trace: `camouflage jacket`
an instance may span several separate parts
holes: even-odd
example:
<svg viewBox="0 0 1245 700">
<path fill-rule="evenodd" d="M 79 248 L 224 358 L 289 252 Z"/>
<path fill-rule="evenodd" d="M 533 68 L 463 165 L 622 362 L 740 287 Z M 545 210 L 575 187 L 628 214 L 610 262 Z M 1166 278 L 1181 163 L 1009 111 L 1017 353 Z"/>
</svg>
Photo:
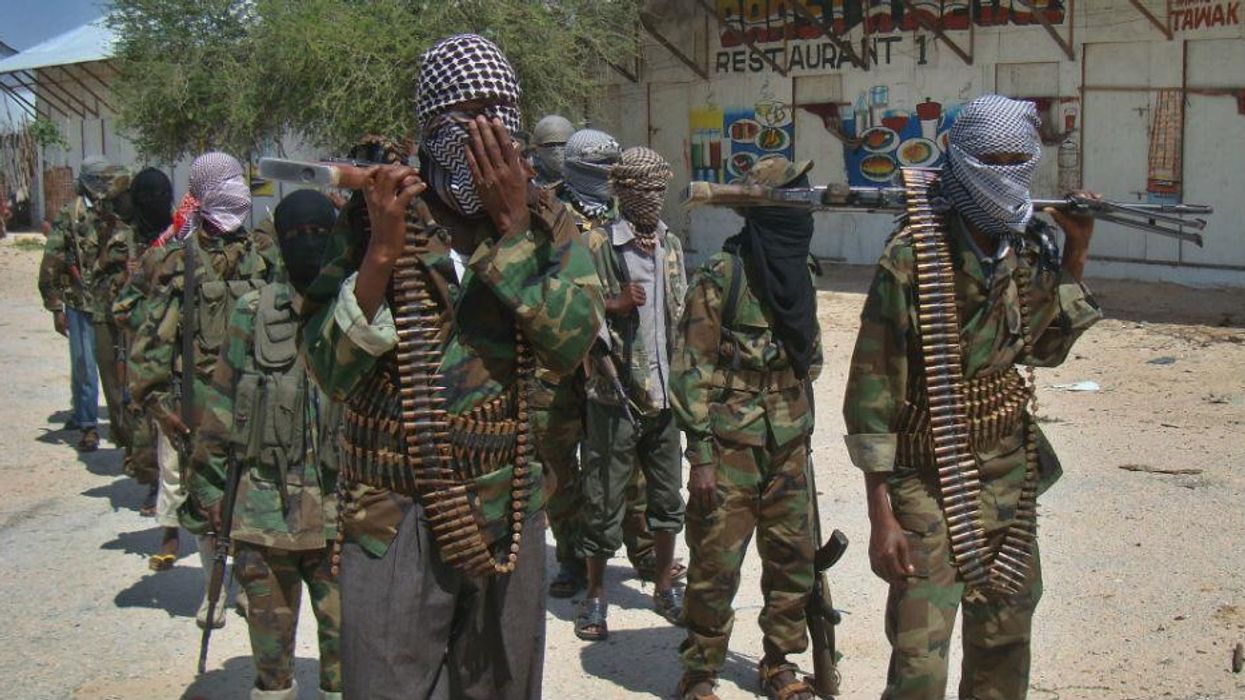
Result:
<svg viewBox="0 0 1245 700">
<path fill-rule="evenodd" d="M 110 244 L 113 238 L 122 237 L 131 229 L 114 216 L 102 215 L 87 198 L 79 196 L 58 214 L 48 235 L 40 268 L 38 285 L 46 310 L 55 311 L 67 307 L 91 313 L 94 321 L 106 321 L 107 307 L 97 306 L 96 299 L 98 286 L 97 277 L 102 268 L 106 275 L 115 265 L 116 248 Z M 106 300 L 101 299 L 99 304 L 107 304 Z"/>
<path fill-rule="evenodd" d="M 610 354 L 633 409 L 648 416 L 658 410 L 651 396 L 653 378 L 649 370 L 650 359 L 644 347 L 637 342 L 639 314 L 636 310 L 628 318 L 606 317 L 606 328 L 608 332 Z M 662 224 L 659 235 L 664 256 L 657 270 L 664 272 L 665 307 L 663 311 L 667 330 L 667 355 L 672 364 L 678 350 L 678 326 L 687 289 L 687 281 L 681 244 L 678 238 Z M 586 242 L 606 297 L 618 296 L 627 277 L 620 248 L 615 241 L 616 226 L 621 220 L 615 219 L 611 224 L 589 231 Z M 594 367 L 590 366 L 587 394 L 590 399 L 615 406 L 618 402 L 617 391 L 610 380 Z"/>
<path fill-rule="evenodd" d="M 457 416 L 500 395 L 513 383 L 515 358 L 514 325 L 518 323 L 539 364 L 562 376 L 578 367 L 600 326 L 603 310 L 599 284 L 590 259 L 563 207 L 544 192 L 532 201 L 533 229 L 498 242 L 488 221 L 464 222 L 438 206 L 432 213 L 463 234 L 474 234 L 476 244 L 460 283 L 451 260 L 450 230 L 440 225 L 421 261 L 441 299 L 444 339 L 441 363 L 447 411 Z M 309 297 L 327 304 L 304 323 L 304 353 L 315 380 L 335 400 L 348 401 L 379 363 L 393 352 L 397 340 L 391 311 L 386 303 L 373 319 L 365 319 L 354 297 L 354 276 L 366 250 L 367 238 L 360 231 L 366 212 L 357 194 L 342 212 L 334 238 L 335 253 L 307 293 Z M 342 514 L 346 536 L 376 556 L 384 555 L 402 519 L 409 499 L 393 492 L 361 484 L 350 484 Z M 485 536 L 491 540 L 506 532 L 512 467 L 507 466 L 473 480 L 471 489 Z M 533 468 L 533 494 L 528 507 L 532 514 L 543 508 L 543 473 Z"/>
<path fill-rule="evenodd" d="M 280 267 L 277 248 L 271 238 L 256 232 L 227 237 L 208 236 L 198 230 L 184 241 L 173 242 L 149 252 L 131 289 L 116 305 L 134 303 L 141 324 L 135 333 L 129 359 L 130 389 L 133 401 L 155 419 L 179 410 L 173 392 L 174 380 L 180 376 L 181 358 L 181 336 L 186 246 L 196 246 L 199 294 L 195 304 L 199 319 L 196 337 L 194 415 L 202 416 L 204 393 L 210 381 L 220 349 L 225 339 L 229 314 L 242 294 L 274 280 Z M 136 291 L 142 299 L 133 299 Z"/>
<path fill-rule="evenodd" d="M 118 299 L 129 278 L 128 264 L 131 259 L 140 260 L 143 248 L 132 228 L 124 224 L 113 226 L 111 232 L 100 251 L 93 271 L 94 283 L 93 295 L 95 310 L 95 321 L 100 322 L 104 321 L 116 323 L 112 308 Z"/>
<path fill-rule="evenodd" d="M 1050 228 L 1037 220 L 1030 227 L 1024 251 L 1010 249 L 996 263 L 983 265 L 961 218 L 951 216 L 949 241 L 955 274 L 956 304 L 960 322 L 964 377 L 967 381 L 982 373 L 1005 370 L 1020 362 L 1046 367 L 1060 365 L 1079 336 L 1102 316 L 1087 288 L 1060 268 L 1057 250 L 1040 256 L 1037 244 Z M 848 451 L 854 465 L 867 472 L 889 472 L 895 468 L 898 418 L 912 386 L 924 372 L 915 300 L 915 256 L 909 235 L 901 228 L 885 247 L 864 306 L 844 401 Z M 1030 325 L 1035 337 L 1033 354 L 1025 356 L 1016 276 L 1036 267 L 1038 271 L 1029 291 Z"/>
<path fill-rule="evenodd" d="M 223 498 L 229 459 L 240 459 L 240 475 L 235 498 L 232 538 L 253 544 L 287 550 L 320 549 L 336 535 L 336 420 L 341 416 L 309 380 L 305 366 L 298 356 L 296 298 L 286 283 L 278 282 L 241 296 L 230 317 L 228 331 L 204 398 L 206 406 L 186 487 L 202 508 L 213 505 Z"/>
<path fill-rule="evenodd" d="M 678 330 L 682 348 L 672 365 L 671 396 L 675 416 L 687 437 L 687 458 L 693 466 L 719 463 L 718 452 L 720 442 L 757 447 L 782 446 L 808 435 L 813 429 L 812 408 L 805 381 L 796 379 L 782 344 L 775 337 L 766 308 L 749 286 L 743 259 L 727 252 L 715 253 L 695 275 L 687 294 L 683 317 Z M 821 343 L 818 339 L 807 382 L 815 381 L 822 367 Z M 737 283 L 733 318 L 726 318 L 734 279 Z"/>
</svg>

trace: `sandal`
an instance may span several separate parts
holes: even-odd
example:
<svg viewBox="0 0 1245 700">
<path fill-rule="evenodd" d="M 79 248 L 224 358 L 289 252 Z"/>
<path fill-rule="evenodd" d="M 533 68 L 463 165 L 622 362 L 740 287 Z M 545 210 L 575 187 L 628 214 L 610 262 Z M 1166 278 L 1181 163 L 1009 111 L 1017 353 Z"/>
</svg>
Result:
<svg viewBox="0 0 1245 700">
<path fill-rule="evenodd" d="M 99 448 L 100 438 L 98 431 L 93 428 L 89 428 L 83 431 L 82 436 L 77 446 L 78 452 L 94 452 Z"/>
<path fill-rule="evenodd" d="M 701 674 L 697 675 L 685 674 L 680 680 L 676 693 L 681 700 L 721 700 L 715 693 L 716 680 L 714 676 Z"/>
<path fill-rule="evenodd" d="M 683 626 L 682 618 L 683 600 L 682 589 L 672 587 L 665 591 L 657 591 L 653 594 L 654 606 L 656 612 L 672 624 L 679 627 Z"/>
<path fill-rule="evenodd" d="M 608 608 L 607 602 L 600 598 L 587 598 L 581 603 L 579 612 L 576 618 L 574 631 L 577 637 L 586 641 L 603 641 L 607 639 L 609 634 L 606 620 Z"/>
<path fill-rule="evenodd" d="M 550 596 L 557 598 L 570 598 L 585 588 L 587 584 L 583 562 L 563 562 L 556 576 L 550 584 L 548 590 Z"/>
<path fill-rule="evenodd" d="M 648 554 L 635 565 L 635 569 L 637 576 L 641 581 L 648 582 L 655 582 L 656 578 L 656 554 Z M 688 569 L 681 561 L 675 560 L 671 567 L 672 581 L 682 580 L 686 577 Z"/>
<path fill-rule="evenodd" d="M 156 572 L 170 570 L 174 565 L 177 557 L 176 554 L 169 553 L 167 554 L 159 554 L 151 555 L 148 560 L 148 565 L 149 569 Z"/>
<path fill-rule="evenodd" d="M 758 666 L 760 685 L 769 700 L 814 700 L 815 696 L 813 689 L 807 682 L 798 676 L 798 668 L 795 664 L 784 662 L 769 667 L 763 659 Z"/>
</svg>

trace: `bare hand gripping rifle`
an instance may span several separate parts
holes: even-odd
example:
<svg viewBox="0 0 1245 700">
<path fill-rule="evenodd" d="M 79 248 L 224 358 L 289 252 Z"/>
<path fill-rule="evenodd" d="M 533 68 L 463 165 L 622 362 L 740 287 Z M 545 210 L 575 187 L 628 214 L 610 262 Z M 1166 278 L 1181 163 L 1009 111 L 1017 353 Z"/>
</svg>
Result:
<svg viewBox="0 0 1245 700">
<path fill-rule="evenodd" d="M 772 188 L 756 185 L 722 184 L 693 180 L 685 190 L 683 204 L 688 207 L 704 205 L 729 207 L 786 206 L 824 211 L 857 212 L 890 212 L 901 213 L 906 210 L 905 191 L 902 187 L 854 187 L 839 183 L 808 188 Z M 1123 226 L 1173 238 L 1203 247 L 1201 232 L 1208 222 L 1202 218 L 1187 218 L 1213 213 L 1213 208 L 1207 205 L 1122 203 L 1072 195 L 1062 199 L 1032 199 L 1035 211 L 1052 208 L 1074 214 L 1085 215 Z"/>
</svg>

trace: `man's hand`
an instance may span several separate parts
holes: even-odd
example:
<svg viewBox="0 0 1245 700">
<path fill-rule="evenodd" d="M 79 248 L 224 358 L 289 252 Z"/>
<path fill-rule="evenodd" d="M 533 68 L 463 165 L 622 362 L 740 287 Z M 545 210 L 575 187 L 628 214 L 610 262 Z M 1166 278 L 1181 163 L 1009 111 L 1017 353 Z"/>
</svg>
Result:
<svg viewBox="0 0 1245 700">
<path fill-rule="evenodd" d="M 490 120 L 481 114 L 467 125 L 471 137 L 467 160 L 483 206 L 503 239 L 526 232 L 530 227 L 530 214 L 527 203 L 530 168 L 525 163 L 519 150 L 514 145 L 510 135 L 499 119 Z"/>
<path fill-rule="evenodd" d="M 628 316 L 637 308 L 644 305 L 647 300 L 646 292 L 642 285 L 635 283 L 622 284 L 619 295 L 607 299 L 605 303 L 606 311 L 612 315 L 619 316 Z"/>
<path fill-rule="evenodd" d="M 210 525 L 212 533 L 219 534 L 222 530 L 222 505 L 223 501 L 219 500 L 217 502 L 209 506 L 202 508 L 204 516 Z"/>
<path fill-rule="evenodd" d="M 871 518 L 871 534 L 869 548 L 869 555 L 872 571 L 879 577 L 893 585 L 902 585 L 907 577 L 915 574 L 915 567 L 911 564 L 907 536 L 893 515 Z"/>
<path fill-rule="evenodd" d="M 690 471 L 688 487 L 689 491 L 689 499 L 701 512 L 708 513 L 716 507 L 716 467 L 712 464 L 694 465 Z"/>
<path fill-rule="evenodd" d="M 364 181 L 364 194 L 372 232 L 368 250 L 368 255 L 379 254 L 389 259 L 395 259 L 400 255 L 405 243 L 407 210 L 412 200 L 427 188 L 415 170 L 407 166 L 389 165 L 369 168 Z"/>
<path fill-rule="evenodd" d="M 65 311 L 61 310 L 53 312 L 54 331 L 64 337 L 67 337 L 67 317 Z"/>
<path fill-rule="evenodd" d="M 1092 216 L 1065 212 L 1052 208 L 1045 210 L 1065 233 L 1065 247 L 1062 265 L 1063 269 L 1071 274 L 1075 279 L 1080 280 L 1089 255 L 1089 247 L 1094 228 L 1094 220 Z M 1072 196 L 1093 200 L 1101 200 L 1101 194 L 1085 191 L 1072 192 Z"/>
<path fill-rule="evenodd" d="M 158 420 L 161 428 L 168 439 L 176 445 L 175 440 L 183 438 L 189 435 L 191 431 L 181 419 L 178 414 L 171 412 L 165 412 Z"/>
</svg>

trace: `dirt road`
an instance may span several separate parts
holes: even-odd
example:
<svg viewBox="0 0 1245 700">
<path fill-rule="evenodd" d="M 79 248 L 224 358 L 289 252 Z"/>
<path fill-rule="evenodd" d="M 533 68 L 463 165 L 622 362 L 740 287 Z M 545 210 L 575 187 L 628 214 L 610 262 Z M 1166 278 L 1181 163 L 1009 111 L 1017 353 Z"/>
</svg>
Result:
<svg viewBox="0 0 1245 700">
<path fill-rule="evenodd" d="M 1231 648 L 1245 635 L 1245 293 L 1105 282 L 1095 286 L 1110 318 L 1088 332 L 1065 367 L 1039 373 L 1044 424 L 1062 457 L 1067 475 L 1042 500 L 1041 539 L 1046 591 L 1036 619 L 1032 699 L 1245 699 L 1245 677 L 1229 671 Z M 0 355 L 6 359 L 0 426 L 0 678 L 11 698 L 244 698 L 252 678 L 244 621 L 235 617 L 214 638 L 208 674 L 194 678 L 198 632 L 192 619 L 203 575 L 189 542 L 174 570 L 153 575 L 144 561 L 159 539 L 153 523 L 136 515 L 144 490 L 120 475 L 120 454 L 111 448 L 80 457 L 71 446 L 76 436 L 58 431 L 68 404 L 68 352 L 34 292 L 38 253 L 17 248 L 9 238 L 0 247 Z M 839 410 L 847 365 L 868 270 L 834 267 L 820 301 L 828 366 L 817 386 L 821 417 L 815 439 L 823 518 L 845 531 L 854 543 L 834 574 L 836 603 L 847 612 L 839 633 L 843 652 L 844 698 L 877 698 L 888 661 L 880 614 L 886 590 L 868 571 L 861 476 L 846 461 Z M 679 676 L 675 651 L 682 636 L 649 611 L 649 589 L 640 588 L 620 561 L 612 570 L 611 639 L 588 647 L 571 633 L 572 603 L 550 600 L 544 694 L 546 698 L 669 696 Z M 720 693 L 724 699 L 752 698 L 761 640 L 754 620 L 760 604 L 758 560 L 750 553 L 736 606 L 739 614 Z M 316 660 L 310 615 L 304 604 L 298 653 L 298 676 L 304 698 L 314 698 Z M 1099 392 L 1072 393 L 1048 387 L 1085 380 L 1098 383 Z M 1172 476 L 1155 470 L 1193 470 Z"/>
</svg>

